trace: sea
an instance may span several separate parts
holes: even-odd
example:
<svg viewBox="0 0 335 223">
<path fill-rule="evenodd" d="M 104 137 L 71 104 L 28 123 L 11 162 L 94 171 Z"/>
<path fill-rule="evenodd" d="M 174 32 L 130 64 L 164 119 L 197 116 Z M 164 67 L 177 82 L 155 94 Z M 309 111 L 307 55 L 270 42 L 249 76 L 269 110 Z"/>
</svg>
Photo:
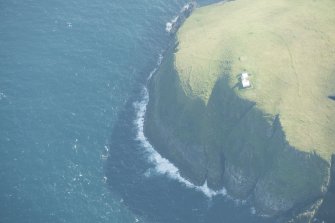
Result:
<svg viewBox="0 0 335 223">
<path fill-rule="evenodd" d="M 159 154 L 142 133 L 146 105 L 150 99 L 146 85 L 159 66 L 167 49 L 173 46 L 173 38 L 165 30 L 166 23 L 176 17 L 187 1 L 181 0 L 0 0 L 0 223 L 138 223 L 258 223 L 273 222 L 272 219 L 259 216 L 248 200 L 244 201 L 234 199 L 224 190 L 214 191 L 205 186 L 196 186 L 180 176 L 178 168 Z M 198 5 L 210 4 L 216 1 L 199 0 Z"/>
</svg>

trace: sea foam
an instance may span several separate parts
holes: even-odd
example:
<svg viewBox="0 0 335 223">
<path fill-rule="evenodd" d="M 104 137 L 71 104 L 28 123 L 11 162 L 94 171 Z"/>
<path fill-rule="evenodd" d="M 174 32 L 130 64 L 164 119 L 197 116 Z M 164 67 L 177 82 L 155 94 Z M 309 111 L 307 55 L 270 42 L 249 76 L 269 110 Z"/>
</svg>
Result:
<svg viewBox="0 0 335 223">
<path fill-rule="evenodd" d="M 148 155 L 148 161 L 154 165 L 154 170 L 156 173 L 165 175 L 172 179 L 176 180 L 186 186 L 186 187 L 194 189 L 201 192 L 208 197 L 211 198 L 217 195 L 221 195 L 225 196 L 227 194 L 225 187 L 218 191 L 214 191 L 207 186 L 207 181 L 201 186 L 194 185 L 193 183 L 186 179 L 181 176 L 178 168 L 172 163 L 167 159 L 161 156 L 154 148 L 150 143 L 144 134 L 144 125 L 145 115 L 147 107 L 149 100 L 149 95 L 147 87 L 144 85 L 141 94 L 141 100 L 134 103 L 134 107 L 136 111 L 136 118 L 134 121 L 135 126 L 137 130 L 136 140 L 139 141 L 142 146 L 145 150 Z M 164 56 L 160 55 L 157 63 L 157 67 L 149 74 L 147 81 L 149 81 L 155 73 L 162 62 L 163 57 Z M 146 176 L 151 176 L 151 169 L 146 174 Z"/>
</svg>

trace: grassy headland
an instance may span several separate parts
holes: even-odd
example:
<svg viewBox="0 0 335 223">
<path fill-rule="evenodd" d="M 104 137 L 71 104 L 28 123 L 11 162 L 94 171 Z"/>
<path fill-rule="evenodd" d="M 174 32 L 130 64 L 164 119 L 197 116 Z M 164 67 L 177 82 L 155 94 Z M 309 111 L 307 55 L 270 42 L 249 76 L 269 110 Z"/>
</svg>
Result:
<svg viewBox="0 0 335 223">
<path fill-rule="evenodd" d="M 335 93 L 335 2 L 331 0 L 280 0 L 276 1 L 258 0 L 239 0 L 222 4 L 212 5 L 198 9 L 184 25 L 178 34 L 178 51 L 175 55 L 175 65 L 181 80 L 182 86 L 187 95 L 200 98 L 207 104 L 216 82 L 223 74 L 225 69 L 230 69 L 229 76 L 230 87 L 239 83 L 236 76 L 245 70 L 251 74 L 252 89 L 243 91 L 236 89 L 236 94 L 255 103 L 257 107 L 265 113 L 272 115 L 280 114 L 280 119 L 289 143 L 300 150 L 309 152 L 315 151 L 325 159 L 329 159 L 331 154 L 335 152 L 335 103 L 327 97 Z"/>
<path fill-rule="evenodd" d="M 256 206 L 261 212 L 272 215 L 288 210 L 298 204 L 318 198 L 325 193 L 329 178 L 330 155 L 335 152 L 335 102 L 327 97 L 335 94 L 335 6 L 335 2 L 331 0 L 279 0 L 275 1 L 261 0 L 238 0 L 227 3 L 211 5 L 196 10 L 177 33 L 176 48 L 171 50 L 165 58 L 159 70 L 150 82 L 150 99 L 146 116 L 145 131 L 149 139 L 157 149 L 179 167 L 183 175 L 199 185 L 207 181 L 210 187 L 218 189 L 224 185 L 230 194 L 243 199 L 251 195 L 254 197 Z M 240 90 L 238 76 L 243 71 L 250 72 L 252 88 Z"/>
</svg>

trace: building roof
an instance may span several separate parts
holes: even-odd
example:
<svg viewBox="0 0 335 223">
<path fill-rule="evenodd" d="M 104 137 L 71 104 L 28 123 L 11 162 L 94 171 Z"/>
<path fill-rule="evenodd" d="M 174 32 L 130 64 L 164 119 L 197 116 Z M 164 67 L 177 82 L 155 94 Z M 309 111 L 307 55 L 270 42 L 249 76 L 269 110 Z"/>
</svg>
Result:
<svg viewBox="0 0 335 223">
<path fill-rule="evenodd" d="M 241 76 L 242 79 L 247 79 L 249 76 L 247 72 L 243 72 Z"/>
<path fill-rule="evenodd" d="M 242 85 L 244 88 L 249 87 L 251 86 L 250 81 L 247 79 L 242 79 Z"/>
<path fill-rule="evenodd" d="M 243 88 L 246 88 L 251 86 L 248 73 L 247 72 L 243 72 L 241 75 L 241 80 Z"/>
</svg>

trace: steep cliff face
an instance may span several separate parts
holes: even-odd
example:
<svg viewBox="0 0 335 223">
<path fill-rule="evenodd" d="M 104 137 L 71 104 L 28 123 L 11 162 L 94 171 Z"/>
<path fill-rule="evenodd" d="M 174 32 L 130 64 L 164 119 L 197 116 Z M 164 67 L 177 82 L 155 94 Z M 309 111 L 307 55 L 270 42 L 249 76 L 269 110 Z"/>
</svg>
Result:
<svg viewBox="0 0 335 223">
<path fill-rule="evenodd" d="M 164 61 L 160 70 L 153 78 L 150 84 L 150 98 L 146 118 L 145 133 L 157 150 L 179 167 L 183 176 L 201 186 L 206 180 L 211 188 L 218 189 L 225 186 L 230 194 L 237 198 L 244 199 L 253 195 L 257 209 L 263 213 L 272 215 L 289 210 L 295 205 L 318 198 L 326 192 L 329 175 L 329 163 L 322 159 L 318 155 L 302 152 L 290 146 L 286 139 L 280 123 L 280 116 L 272 116 L 268 114 L 264 114 L 256 108 L 254 103 L 238 97 L 229 85 L 225 75 L 217 82 L 209 101 L 207 105 L 194 98 L 187 97 L 182 89 L 173 64 L 174 54 L 170 53 Z"/>
<path fill-rule="evenodd" d="M 158 73 L 162 75 L 156 75 L 151 79 L 149 88 L 150 92 L 150 99 L 146 115 L 145 128 L 145 135 L 149 138 L 151 143 L 157 148 L 161 154 L 171 160 L 180 168 L 184 170 L 181 174 L 186 178 L 190 179 L 194 182 L 199 185 L 203 184 L 207 175 L 207 157 L 204 143 L 202 143 L 202 139 L 199 137 L 202 126 L 199 120 L 205 113 L 203 103 L 199 100 L 187 98 L 180 87 L 178 77 L 171 68 L 173 68 L 173 63 L 172 52 L 170 52 L 168 57 L 165 58 Z M 188 101 L 187 105 L 184 101 Z"/>
<path fill-rule="evenodd" d="M 252 198 L 259 212 L 264 214 L 275 215 L 288 211 L 297 206 L 316 201 L 325 194 L 328 186 L 330 169 L 330 155 L 333 150 L 335 130 L 334 120 L 330 118 L 335 110 L 335 105 L 328 97 L 334 89 L 335 78 L 329 58 L 335 58 L 335 51 L 329 45 L 335 38 L 324 39 L 326 33 L 335 31 L 327 25 L 329 21 L 335 21 L 335 17 L 326 5 L 334 5 L 333 1 L 323 0 L 315 10 L 315 1 L 295 1 L 281 0 L 270 3 L 264 0 L 247 1 L 240 0 L 229 3 L 228 8 L 222 5 L 212 6 L 195 12 L 177 34 L 176 47 L 168 52 L 159 70 L 150 81 L 150 95 L 145 124 L 145 133 L 151 142 L 160 153 L 179 167 L 182 175 L 198 185 L 202 185 L 206 181 L 211 188 L 220 190 L 223 185 L 232 196 L 241 199 Z M 237 76 L 243 70 L 251 71 L 254 87 L 247 90 L 240 88 Z M 306 35 L 318 48 L 301 49 L 299 36 L 308 43 Z M 313 64 L 305 57 L 316 58 L 320 55 L 330 55 L 324 60 L 314 60 Z M 301 25 L 310 14 L 316 20 L 312 23 Z M 309 69 L 303 75 L 299 75 L 305 66 Z M 320 33 L 322 41 L 314 40 Z M 323 25 L 314 27 L 315 21 Z M 251 13 L 249 17 L 242 17 L 246 13 Z M 314 28 L 321 29 L 317 33 Z"/>
</svg>

